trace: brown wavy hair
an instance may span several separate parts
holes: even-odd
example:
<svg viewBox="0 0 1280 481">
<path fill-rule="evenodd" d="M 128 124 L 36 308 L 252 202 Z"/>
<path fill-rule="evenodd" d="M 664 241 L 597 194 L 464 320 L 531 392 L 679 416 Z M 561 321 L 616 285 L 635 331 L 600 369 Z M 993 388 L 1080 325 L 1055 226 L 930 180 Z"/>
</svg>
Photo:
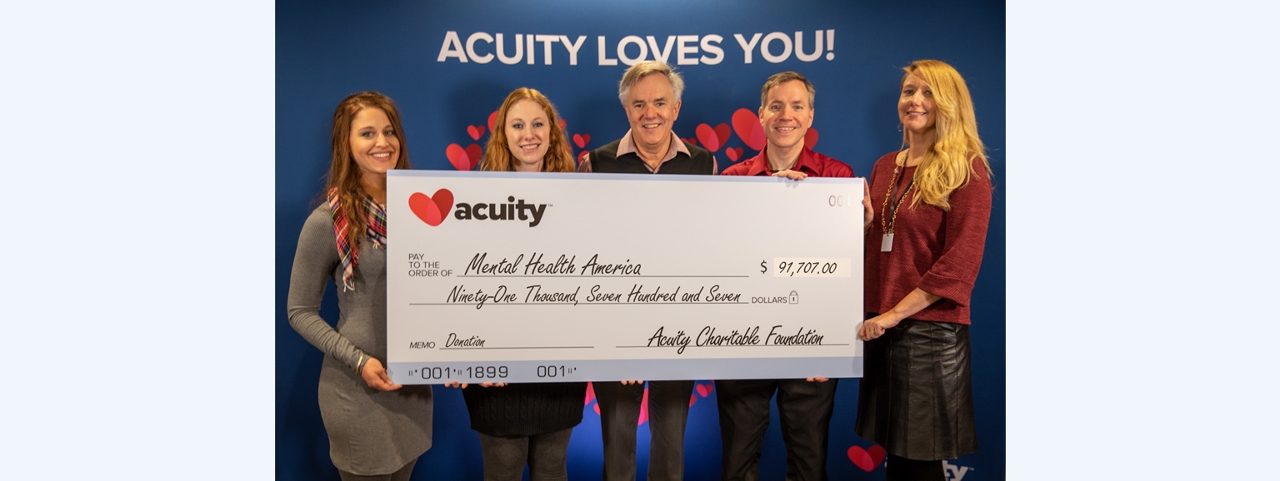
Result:
<svg viewBox="0 0 1280 481">
<path fill-rule="evenodd" d="M 950 209 L 949 196 L 951 192 L 967 184 L 971 175 L 973 157 L 980 158 L 990 177 L 993 176 L 986 154 L 985 147 L 979 137 L 973 103 L 966 83 L 955 68 L 942 61 L 925 59 L 915 61 L 906 67 L 900 86 L 912 75 L 918 76 L 926 82 L 933 92 L 936 116 L 935 126 L 936 134 L 934 143 L 925 155 L 914 176 L 917 187 L 912 206 L 921 202 L 938 207 L 946 211 Z M 903 146 L 908 145 L 908 135 L 903 131 Z"/>
<path fill-rule="evenodd" d="M 547 97 L 537 90 L 521 86 L 509 94 L 498 111 L 479 169 L 485 171 L 514 171 L 515 167 L 509 147 L 509 141 L 505 132 L 506 119 L 509 111 L 515 103 L 521 100 L 528 99 L 537 103 L 548 114 L 549 128 L 549 148 L 544 157 L 542 172 L 574 172 L 575 166 L 571 149 L 563 131 L 559 124 L 559 115 Z"/>
<path fill-rule="evenodd" d="M 386 113 L 400 145 L 395 169 L 411 169 L 406 141 L 397 108 L 390 98 L 377 92 L 366 91 L 350 95 L 337 105 L 333 119 L 332 142 L 332 157 L 324 194 L 326 199 L 330 191 L 336 190 L 342 215 L 348 219 L 349 227 L 346 234 L 346 242 L 355 251 L 368 227 L 368 218 L 363 213 L 363 201 L 368 195 L 360 181 L 362 173 L 351 152 L 350 139 L 353 120 L 358 113 L 367 108 L 377 108 Z"/>
</svg>

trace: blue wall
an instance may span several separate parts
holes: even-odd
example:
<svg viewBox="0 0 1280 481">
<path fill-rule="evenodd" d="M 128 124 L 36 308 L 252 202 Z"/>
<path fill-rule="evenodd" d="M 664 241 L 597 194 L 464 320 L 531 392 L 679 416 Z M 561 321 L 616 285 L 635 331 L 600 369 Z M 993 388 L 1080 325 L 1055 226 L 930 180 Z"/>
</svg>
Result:
<svg viewBox="0 0 1280 481">
<path fill-rule="evenodd" d="M 468 126 L 483 126 L 510 90 L 523 85 L 544 91 L 567 121 L 566 134 L 589 136 L 585 149 L 595 148 L 623 136 L 628 126 L 615 92 L 625 65 L 599 66 L 598 37 L 605 36 L 607 59 L 619 59 L 615 46 L 625 36 L 654 37 L 661 48 L 672 35 L 721 36 L 719 64 L 677 65 L 688 83 L 675 133 L 693 139 L 697 125 L 731 124 L 734 111 L 745 108 L 755 113 L 763 80 L 777 71 L 797 70 L 817 86 L 814 129 L 820 133 L 815 149 L 849 163 L 858 175 L 867 175 L 877 157 L 902 145 L 895 115 L 900 68 L 915 59 L 934 58 L 950 62 L 965 76 L 975 100 L 980 132 L 989 149 L 997 186 L 983 265 L 973 296 L 973 371 L 981 450 L 950 463 L 963 468 L 965 481 L 1004 479 L 1005 456 L 1005 116 L 1005 15 L 1003 1 L 835 2 L 653 1 L 641 2 L 541 1 L 397 2 L 309 2 L 277 1 L 276 32 L 276 477 L 281 480 L 337 480 L 315 397 L 322 354 L 289 328 L 284 306 L 297 236 L 320 191 L 328 163 L 331 114 L 338 101 L 357 90 L 377 90 L 395 99 L 401 110 L 409 154 L 417 169 L 455 169 L 445 153 L 452 143 L 464 149 L 487 140 L 470 136 Z M 435 446 L 421 458 L 414 479 L 479 479 L 479 438 L 469 429 L 460 392 L 437 387 Z M 572 41 L 585 34 L 574 66 L 564 45 L 553 43 L 552 65 L 544 65 L 544 43 L 534 43 L 535 64 L 439 60 L 449 31 L 456 32 L 464 48 L 472 33 L 504 34 L 505 53 L 510 56 L 515 34 L 565 35 Z M 828 468 L 833 479 L 884 479 L 882 465 L 867 473 L 849 460 L 848 449 L 873 445 L 853 434 L 857 395 L 857 380 L 842 380 L 838 391 Z M 686 445 L 686 477 L 692 480 L 719 479 L 720 444 L 713 389 L 691 408 Z M 734 35 L 802 34 L 805 54 L 812 52 L 815 31 L 834 30 L 834 46 L 824 45 L 825 54 L 807 63 L 794 52 L 779 64 L 767 61 L 756 44 L 749 65 Z M 591 401 L 570 445 L 570 478 L 598 479 L 601 467 L 599 421 Z M 781 480 L 786 466 L 775 412 L 766 440 L 760 475 Z M 757 153 L 735 133 L 715 152 L 722 169 L 732 163 L 728 149 L 743 149 L 739 160 Z M 322 315 L 337 319 L 331 288 Z M 494 53 L 494 43 L 478 42 L 476 55 Z M 647 461 L 647 434 L 642 434 L 639 463 Z M 701 48 L 692 58 L 717 56 Z M 771 53 L 782 53 L 782 42 L 773 42 Z M 640 51 L 634 44 L 623 52 L 633 57 Z"/>
</svg>

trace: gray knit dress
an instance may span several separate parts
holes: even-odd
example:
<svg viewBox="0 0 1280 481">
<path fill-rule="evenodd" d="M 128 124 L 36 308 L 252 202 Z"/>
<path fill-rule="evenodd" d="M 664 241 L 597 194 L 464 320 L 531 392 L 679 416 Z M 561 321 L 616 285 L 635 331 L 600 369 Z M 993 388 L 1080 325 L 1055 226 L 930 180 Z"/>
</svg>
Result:
<svg viewBox="0 0 1280 481">
<path fill-rule="evenodd" d="M 386 365 L 386 251 L 361 241 L 353 278 L 355 290 L 343 290 L 333 221 L 325 204 L 311 212 L 301 232 L 292 270 L 287 304 L 290 325 L 309 342 L 326 354 L 321 367 L 318 397 L 323 422 L 329 437 L 331 459 L 338 469 L 358 475 L 380 475 L 393 473 L 422 454 L 431 447 L 433 403 L 431 386 L 405 386 L 397 391 L 383 392 L 370 388 L 355 370 L 361 351 Z M 318 313 L 325 288 L 332 282 L 336 286 L 340 313 L 335 330 Z"/>
</svg>

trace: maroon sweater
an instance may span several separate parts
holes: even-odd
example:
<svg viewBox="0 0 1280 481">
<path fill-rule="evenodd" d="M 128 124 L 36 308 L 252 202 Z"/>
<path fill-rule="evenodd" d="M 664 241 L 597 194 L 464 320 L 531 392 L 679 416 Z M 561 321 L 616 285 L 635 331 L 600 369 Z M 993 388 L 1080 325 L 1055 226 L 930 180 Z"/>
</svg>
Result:
<svg viewBox="0 0 1280 481">
<path fill-rule="evenodd" d="M 904 198 L 896 216 L 895 235 L 891 252 L 881 252 L 881 240 L 884 233 L 881 221 L 882 207 L 889 192 L 897 152 L 890 152 L 876 162 L 869 180 L 871 200 L 876 216 L 865 242 L 864 277 L 864 304 L 866 312 L 879 313 L 888 312 L 916 287 L 942 298 L 910 318 L 970 325 L 969 300 L 981 263 L 992 203 L 992 190 L 986 167 L 976 157 L 972 162 L 970 180 L 966 185 L 952 192 L 949 198 L 951 208 L 949 212 L 922 202 L 910 208 L 916 193 L 915 187 Z M 899 176 L 899 196 L 915 173 L 916 167 L 907 167 Z M 888 206 L 883 211 L 888 217 L 893 206 Z"/>
</svg>

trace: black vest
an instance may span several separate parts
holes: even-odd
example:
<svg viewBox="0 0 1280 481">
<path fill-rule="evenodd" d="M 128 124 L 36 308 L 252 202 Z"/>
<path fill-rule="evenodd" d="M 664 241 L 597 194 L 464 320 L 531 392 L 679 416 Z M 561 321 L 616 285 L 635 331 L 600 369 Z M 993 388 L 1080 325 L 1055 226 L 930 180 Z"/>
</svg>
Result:
<svg viewBox="0 0 1280 481">
<path fill-rule="evenodd" d="M 592 173 L 650 173 L 648 168 L 638 154 L 634 152 L 619 157 L 616 155 L 621 139 L 591 151 L 590 156 Z M 714 158 L 710 152 L 697 146 L 684 142 L 685 146 L 692 155 L 687 155 L 682 152 L 677 152 L 676 156 L 659 167 L 658 174 L 713 175 Z"/>
</svg>

